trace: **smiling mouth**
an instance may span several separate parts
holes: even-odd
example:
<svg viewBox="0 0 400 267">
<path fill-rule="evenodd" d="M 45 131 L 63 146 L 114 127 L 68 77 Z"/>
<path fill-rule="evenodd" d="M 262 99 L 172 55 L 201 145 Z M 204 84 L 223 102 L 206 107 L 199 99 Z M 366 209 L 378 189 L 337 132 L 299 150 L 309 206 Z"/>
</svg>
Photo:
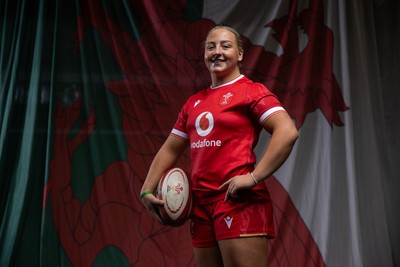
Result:
<svg viewBox="0 0 400 267">
<path fill-rule="evenodd" d="M 216 63 L 223 62 L 225 61 L 221 59 L 219 55 L 215 56 L 214 56 L 209 60 L 213 63 Z"/>
<path fill-rule="evenodd" d="M 211 63 L 216 64 L 221 63 L 226 61 L 219 59 L 213 59 L 212 58 Z"/>
</svg>

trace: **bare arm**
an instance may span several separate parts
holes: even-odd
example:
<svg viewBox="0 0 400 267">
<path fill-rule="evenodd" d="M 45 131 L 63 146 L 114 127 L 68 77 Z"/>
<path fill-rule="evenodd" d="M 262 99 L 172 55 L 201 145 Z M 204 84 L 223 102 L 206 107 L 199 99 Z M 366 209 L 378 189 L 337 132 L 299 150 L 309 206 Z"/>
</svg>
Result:
<svg viewBox="0 0 400 267">
<path fill-rule="evenodd" d="M 187 141 L 178 137 L 173 135 L 169 135 L 169 136 L 156 155 L 150 167 L 144 183 L 141 190 L 141 193 L 146 192 L 154 192 L 163 174 L 169 169 L 173 167 L 187 146 Z M 147 194 L 141 199 L 146 208 L 153 211 L 152 204 L 162 205 L 163 203 L 160 199 L 156 198 L 153 194 Z"/>
<path fill-rule="evenodd" d="M 281 111 L 274 114 L 265 122 L 264 126 L 265 130 L 269 132 L 271 136 L 267 149 L 253 172 L 253 177 L 249 174 L 236 176 L 230 179 L 221 186 L 220 188 L 227 187 L 227 192 L 226 199 L 229 197 L 236 197 L 238 190 L 251 188 L 260 182 L 266 179 L 274 173 L 287 159 L 298 137 L 298 132 L 289 115 L 285 111 Z"/>
<path fill-rule="evenodd" d="M 254 177 L 260 182 L 264 180 L 273 174 L 286 160 L 290 154 L 295 143 L 298 137 L 298 132 L 289 115 L 285 112 L 278 112 L 271 116 L 265 123 L 264 127 L 271 135 L 271 137 L 267 148 L 263 156 L 253 172 Z"/>
</svg>

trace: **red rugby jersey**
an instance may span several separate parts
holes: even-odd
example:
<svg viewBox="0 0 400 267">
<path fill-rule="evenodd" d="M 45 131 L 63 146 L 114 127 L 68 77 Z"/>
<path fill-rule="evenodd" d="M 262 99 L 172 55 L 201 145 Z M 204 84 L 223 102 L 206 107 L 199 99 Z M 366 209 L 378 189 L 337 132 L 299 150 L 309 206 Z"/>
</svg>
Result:
<svg viewBox="0 0 400 267">
<path fill-rule="evenodd" d="M 171 133 L 182 138 L 189 140 L 191 155 L 191 175 L 193 183 L 193 191 L 196 202 L 205 204 L 223 198 L 226 190 L 218 190 L 219 186 L 235 175 L 245 174 L 252 171 L 256 162 L 256 157 L 253 150 L 258 140 L 264 121 L 273 113 L 283 109 L 277 98 L 263 84 L 253 82 L 241 74 L 237 79 L 215 88 L 210 88 L 201 91 L 189 98 L 182 108 L 177 120 Z M 260 190 L 264 191 L 265 184 L 261 183 L 252 189 L 256 191 Z"/>
</svg>

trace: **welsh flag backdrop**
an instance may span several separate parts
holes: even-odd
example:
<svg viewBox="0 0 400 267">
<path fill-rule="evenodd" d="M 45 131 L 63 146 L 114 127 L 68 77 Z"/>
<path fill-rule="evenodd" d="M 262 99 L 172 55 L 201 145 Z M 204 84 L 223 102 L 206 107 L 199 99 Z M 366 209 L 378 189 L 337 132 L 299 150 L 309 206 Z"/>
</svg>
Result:
<svg viewBox="0 0 400 267">
<path fill-rule="evenodd" d="M 203 42 L 209 30 L 218 23 L 232 26 L 242 33 L 245 51 L 242 72 L 253 80 L 263 83 L 276 94 L 296 124 L 300 137 L 288 161 L 267 182 L 273 201 L 277 236 L 269 245 L 269 266 L 333 267 L 400 266 L 399 204 L 400 170 L 399 116 L 400 87 L 399 83 L 400 5 L 397 1 L 295 0 L 266 1 L 262 0 L 174 0 L 98 0 L 2 0 L 0 4 L 0 173 L 0 238 L 0 266 L 144 266 L 187 267 L 196 266 L 191 245 L 189 224 L 175 228 L 161 225 L 142 207 L 138 195 L 152 159 L 168 135 L 182 105 L 190 95 L 210 85 L 210 79 L 203 60 Z M 256 152 L 262 154 L 268 142 L 268 134 L 263 134 Z M 178 165 L 189 169 L 190 159 L 187 150 Z"/>
</svg>

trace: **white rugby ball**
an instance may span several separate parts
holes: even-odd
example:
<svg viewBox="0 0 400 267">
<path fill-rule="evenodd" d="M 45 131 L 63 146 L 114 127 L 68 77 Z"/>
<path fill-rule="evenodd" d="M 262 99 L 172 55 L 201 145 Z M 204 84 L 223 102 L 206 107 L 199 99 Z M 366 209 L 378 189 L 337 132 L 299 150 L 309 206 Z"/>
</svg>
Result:
<svg viewBox="0 0 400 267">
<path fill-rule="evenodd" d="M 158 184 L 157 191 L 158 198 L 162 199 L 164 201 L 164 205 L 159 207 L 159 215 L 163 223 L 168 225 L 175 226 L 180 226 L 184 224 L 189 218 L 191 213 L 192 207 L 192 186 L 191 181 L 185 171 L 180 168 L 172 168 L 165 173 Z"/>
</svg>

